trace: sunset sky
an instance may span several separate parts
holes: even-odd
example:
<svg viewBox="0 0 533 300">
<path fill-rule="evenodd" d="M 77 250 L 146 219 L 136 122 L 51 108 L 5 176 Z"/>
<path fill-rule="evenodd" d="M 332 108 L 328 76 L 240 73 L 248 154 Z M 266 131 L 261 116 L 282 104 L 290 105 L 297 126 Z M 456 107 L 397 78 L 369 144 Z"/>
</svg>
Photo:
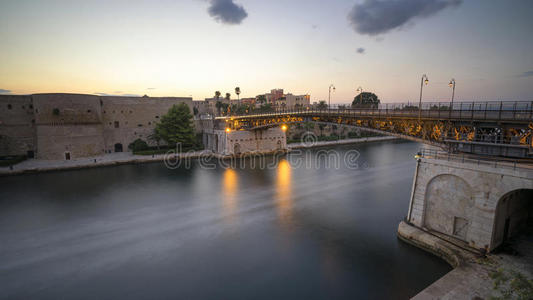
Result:
<svg viewBox="0 0 533 300">
<path fill-rule="evenodd" d="M 424 91 L 424 101 L 450 99 L 451 91 L 447 84 L 452 77 L 457 81 L 456 100 L 533 100 L 533 0 L 521 0 L 250 0 L 52 1 L 0 0 L 0 93 L 19 94 L 53 92 L 100 94 L 167 96 L 191 96 L 195 99 L 211 97 L 216 90 L 233 93 L 234 87 L 239 86 L 243 97 L 252 97 L 276 87 L 295 94 L 310 94 L 313 101 L 327 99 L 329 85 L 333 83 L 337 88 L 331 103 L 342 103 L 352 100 L 358 87 L 374 92 L 385 102 L 417 101 L 421 75 L 426 73 L 431 81 Z"/>
</svg>

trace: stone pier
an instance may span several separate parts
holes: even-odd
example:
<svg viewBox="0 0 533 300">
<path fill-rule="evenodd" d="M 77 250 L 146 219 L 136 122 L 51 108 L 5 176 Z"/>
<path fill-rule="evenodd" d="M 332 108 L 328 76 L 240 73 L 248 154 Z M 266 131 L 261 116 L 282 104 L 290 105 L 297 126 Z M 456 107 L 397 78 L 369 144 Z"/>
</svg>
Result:
<svg viewBox="0 0 533 300">
<path fill-rule="evenodd" d="M 504 240 L 513 236 L 533 215 L 533 169 L 525 166 L 511 164 L 476 161 L 472 159 L 463 160 L 457 159 L 439 159 L 424 157 L 418 157 L 407 220 L 415 226 L 430 231 L 442 234 L 456 240 L 464 242 L 469 247 L 486 252 L 490 252 L 500 245 Z"/>
</svg>

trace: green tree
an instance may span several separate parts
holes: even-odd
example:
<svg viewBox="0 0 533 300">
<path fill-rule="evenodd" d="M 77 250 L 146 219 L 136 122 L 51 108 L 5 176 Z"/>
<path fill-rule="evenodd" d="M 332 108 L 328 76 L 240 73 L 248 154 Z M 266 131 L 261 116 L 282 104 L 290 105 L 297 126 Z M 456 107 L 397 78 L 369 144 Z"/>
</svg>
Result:
<svg viewBox="0 0 533 300">
<path fill-rule="evenodd" d="M 226 93 L 225 95 L 225 99 L 229 101 L 231 98 L 231 94 L 230 93 Z"/>
<path fill-rule="evenodd" d="M 221 94 L 221 92 L 220 91 L 216 91 L 215 94 L 215 99 L 219 100 L 218 99 L 220 98 Z"/>
<path fill-rule="evenodd" d="M 188 106 L 181 102 L 180 104 L 171 106 L 167 114 L 161 117 L 161 122 L 156 124 L 155 133 L 160 139 L 166 142 L 169 146 L 173 146 L 180 142 L 185 150 L 196 146 L 196 141 L 192 119 L 193 117 Z"/>
<path fill-rule="evenodd" d="M 359 107 L 366 108 L 377 108 L 380 103 L 380 101 L 377 95 L 373 93 L 369 92 L 363 92 L 358 95 L 354 97 L 354 99 L 352 103 L 352 107 L 361 108 Z"/>
<path fill-rule="evenodd" d="M 148 140 L 153 141 L 156 143 L 157 149 L 160 149 L 160 144 L 161 140 L 162 140 L 160 136 L 154 132 L 154 133 L 148 136 Z"/>
<path fill-rule="evenodd" d="M 217 101 L 215 105 L 215 106 L 217 110 L 218 115 L 222 114 L 221 113 L 221 111 L 223 107 L 223 103 L 221 101 Z"/>
<path fill-rule="evenodd" d="M 315 126 L 315 123 L 309 122 L 305 122 L 304 125 L 304 127 L 306 131 L 310 131 L 314 130 Z"/>
<path fill-rule="evenodd" d="M 261 113 L 266 113 L 275 111 L 274 110 L 274 109 L 271 104 L 262 104 L 259 109 Z"/>
<path fill-rule="evenodd" d="M 224 113 L 225 115 L 228 111 L 230 106 L 228 103 L 222 103 L 221 106 L 223 115 Z"/>
<path fill-rule="evenodd" d="M 323 100 L 319 102 L 317 106 L 317 108 L 321 110 L 329 108 L 328 107 L 328 106 L 326 102 L 327 101 L 323 101 Z"/>
<path fill-rule="evenodd" d="M 326 125 L 324 124 L 319 124 L 320 134 L 320 136 L 323 136 L 323 130 L 325 129 Z"/>
</svg>

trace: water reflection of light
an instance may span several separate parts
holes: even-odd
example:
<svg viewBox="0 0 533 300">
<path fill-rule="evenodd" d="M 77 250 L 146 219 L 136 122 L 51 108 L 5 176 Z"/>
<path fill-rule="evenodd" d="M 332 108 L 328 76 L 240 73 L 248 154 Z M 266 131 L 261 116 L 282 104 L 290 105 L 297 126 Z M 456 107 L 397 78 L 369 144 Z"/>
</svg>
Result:
<svg viewBox="0 0 533 300">
<path fill-rule="evenodd" d="M 223 183 L 222 187 L 223 203 L 223 210 L 225 219 L 231 221 L 234 219 L 237 206 L 237 197 L 238 181 L 238 177 L 236 171 L 232 169 L 226 169 L 223 174 Z"/>
<path fill-rule="evenodd" d="M 276 191 L 276 199 L 278 210 L 279 219 L 284 226 L 289 226 L 292 218 L 292 210 L 291 187 L 291 167 L 287 160 L 280 160 L 278 166 L 277 170 Z"/>
</svg>

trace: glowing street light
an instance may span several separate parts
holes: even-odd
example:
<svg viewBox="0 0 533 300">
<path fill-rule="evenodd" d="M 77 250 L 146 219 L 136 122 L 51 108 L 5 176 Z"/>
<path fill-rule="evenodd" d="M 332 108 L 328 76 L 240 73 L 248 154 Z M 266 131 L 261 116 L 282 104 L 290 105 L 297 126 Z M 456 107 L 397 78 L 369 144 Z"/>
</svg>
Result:
<svg viewBox="0 0 533 300">
<path fill-rule="evenodd" d="M 229 127 L 225 129 L 226 133 L 227 133 L 231 132 L 231 129 Z"/>
<path fill-rule="evenodd" d="M 424 84 L 428 86 L 429 80 L 426 74 L 423 74 L 423 75 L 421 79 L 420 97 L 419 104 L 419 121 L 421 117 L 421 110 L 422 96 L 423 88 Z"/>
<path fill-rule="evenodd" d="M 449 83 L 449 85 L 452 89 L 451 107 L 452 109 L 453 107 L 454 98 L 456 82 L 454 78 L 452 78 Z"/>
<path fill-rule="evenodd" d="M 328 102 L 328 108 L 331 108 L 331 104 L 330 99 L 331 101 L 331 92 L 333 88 L 333 92 L 334 92 L 336 88 L 335 87 L 332 83 L 329 87 Z"/>
<path fill-rule="evenodd" d="M 281 127 L 282 131 L 287 131 L 288 128 L 287 125 L 283 124 Z"/>
</svg>

